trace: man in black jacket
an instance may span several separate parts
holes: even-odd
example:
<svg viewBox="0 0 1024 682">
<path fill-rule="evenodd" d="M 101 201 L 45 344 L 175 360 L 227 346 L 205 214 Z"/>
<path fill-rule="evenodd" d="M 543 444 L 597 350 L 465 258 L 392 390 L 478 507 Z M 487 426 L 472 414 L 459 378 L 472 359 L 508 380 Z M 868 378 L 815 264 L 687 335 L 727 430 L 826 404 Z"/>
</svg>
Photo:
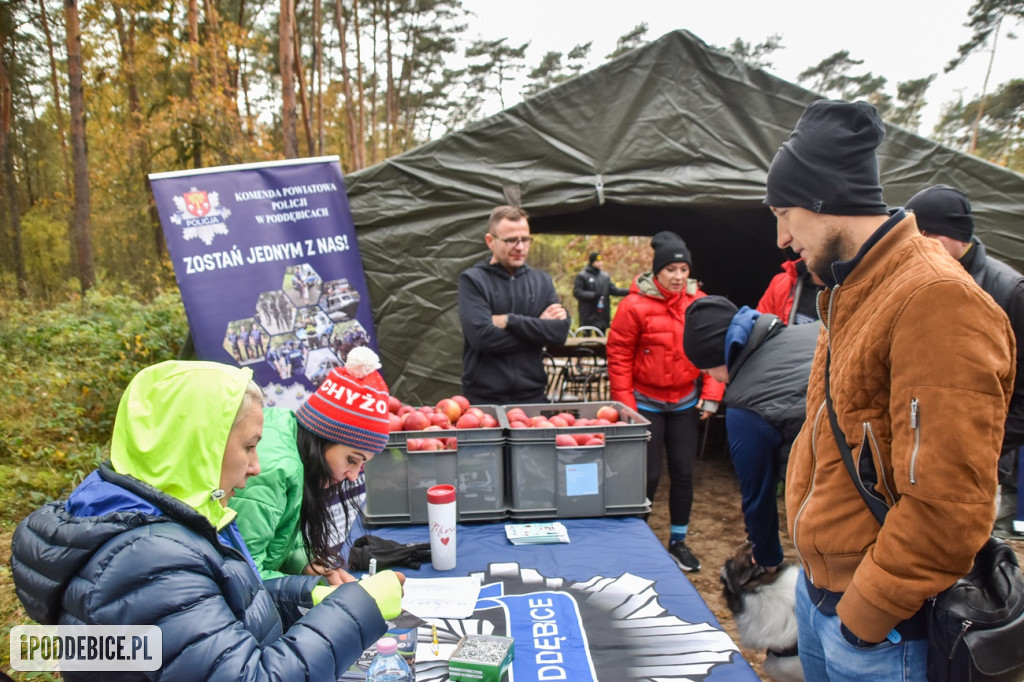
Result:
<svg viewBox="0 0 1024 682">
<path fill-rule="evenodd" d="M 999 468 L 999 477 L 1003 495 L 996 523 L 996 531 L 1010 531 L 1011 510 L 1021 502 L 1017 499 L 1020 449 L 1024 444 L 1024 374 L 1021 370 L 1021 363 L 1024 359 L 1024 275 L 1002 262 L 988 255 L 984 245 L 974 233 L 974 223 L 970 203 L 966 195 L 956 188 L 941 184 L 926 188 L 914 195 L 906 204 L 905 209 L 914 212 L 918 226 L 923 235 L 937 240 L 967 271 L 978 284 L 1006 312 L 1016 339 L 1017 372 L 1006 422 Z M 1018 509 L 1013 529 L 1024 536 L 1024 509 Z"/>
<path fill-rule="evenodd" d="M 783 552 L 779 537 L 779 519 L 776 497 L 777 482 L 784 477 L 789 450 L 804 421 L 808 380 L 821 322 L 787 326 L 777 316 L 744 307 L 738 310 L 732 302 L 721 296 L 705 296 L 688 306 L 685 319 L 684 352 L 694 365 L 727 385 L 723 400 L 726 407 L 726 427 L 731 457 L 741 489 L 741 502 L 748 538 L 753 544 L 754 562 L 771 572 L 783 562 Z"/>
<path fill-rule="evenodd" d="M 547 379 L 542 357 L 544 345 L 564 344 L 570 325 L 569 315 L 559 301 L 551 277 L 545 272 L 529 268 L 525 262 L 532 239 L 526 212 L 519 207 L 499 206 L 492 211 L 485 240 L 491 252 L 491 257 L 478 262 L 460 274 L 458 285 L 459 314 L 464 337 L 462 385 L 463 394 L 474 404 L 507 404 L 544 402 Z"/>
<path fill-rule="evenodd" d="M 610 324 L 610 296 L 626 296 L 630 291 L 615 286 L 608 275 L 603 270 L 603 261 L 600 253 L 594 252 L 589 255 L 589 264 L 576 276 L 573 292 L 579 304 L 579 327 L 591 326 L 605 332 Z"/>
</svg>

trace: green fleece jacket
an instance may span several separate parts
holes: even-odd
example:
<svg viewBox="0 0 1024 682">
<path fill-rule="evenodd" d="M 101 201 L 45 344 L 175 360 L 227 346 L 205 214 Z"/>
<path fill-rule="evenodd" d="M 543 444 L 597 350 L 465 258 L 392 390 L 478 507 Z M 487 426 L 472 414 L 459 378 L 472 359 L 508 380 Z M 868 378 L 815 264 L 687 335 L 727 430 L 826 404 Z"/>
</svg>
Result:
<svg viewBox="0 0 1024 682">
<path fill-rule="evenodd" d="M 308 561 L 302 544 L 299 525 L 304 470 L 297 448 L 296 441 L 298 425 L 293 411 L 280 408 L 265 408 L 263 437 L 257 449 L 261 470 L 259 475 L 249 478 L 245 488 L 238 490 L 228 504 L 238 513 L 237 524 L 263 579 L 267 580 L 301 572 Z"/>
</svg>

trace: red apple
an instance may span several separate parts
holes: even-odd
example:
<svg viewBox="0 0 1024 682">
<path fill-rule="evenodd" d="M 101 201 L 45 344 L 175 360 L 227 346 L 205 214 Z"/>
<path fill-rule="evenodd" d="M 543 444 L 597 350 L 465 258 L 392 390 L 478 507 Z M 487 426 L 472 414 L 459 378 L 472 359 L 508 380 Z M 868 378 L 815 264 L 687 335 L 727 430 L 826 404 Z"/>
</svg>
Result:
<svg viewBox="0 0 1024 682">
<path fill-rule="evenodd" d="M 478 420 L 482 421 L 483 417 L 486 414 L 478 407 L 472 406 L 466 410 L 464 414 L 472 414 L 477 417 Z"/>
<path fill-rule="evenodd" d="M 427 416 L 431 425 L 435 425 L 441 428 L 451 428 L 452 420 L 444 413 L 435 411 L 428 415 Z"/>
<path fill-rule="evenodd" d="M 550 418 L 550 422 L 557 427 L 567 427 L 571 425 L 560 415 L 555 415 Z"/>
<path fill-rule="evenodd" d="M 407 450 L 411 452 L 412 451 L 418 451 L 422 449 L 422 439 L 407 439 Z"/>
<path fill-rule="evenodd" d="M 613 423 L 619 420 L 619 411 L 610 405 L 604 405 L 597 410 L 596 417 L 599 419 L 606 419 L 609 423 Z"/>
<path fill-rule="evenodd" d="M 439 401 L 436 405 L 436 409 L 447 416 L 451 422 L 456 422 L 463 412 L 463 410 L 456 401 L 450 398 L 446 398 Z"/>
<path fill-rule="evenodd" d="M 399 431 L 403 430 L 403 419 L 396 414 L 389 412 L 388 418 L 389 426 L 389 432 Z"/>
<path fill-rule="evenodd" d="M 555 425 L 545 418 L 540 419 L 542 420 L 536 421 L 532 424 L 533 428 L 555 428 Z"/>
<path fill-rule="evenodd" d="M 423 428 L 422 430 L 425 431 L 438 431 L 443 430 L 443 426 L 436 424 L 431 424 Z"/>
<path fill-rule="evenodd" d="M 565 434 L 557 434 L 555 437 L 555 441 L 556 447 L 576 447 L 578 444 L 576 440 L 571 435 Z"/>
<path fill-rule="evenodd" d="M 411 431 L 418 431 L 423 429 L 430 424 L 429 419 L 426 414 L 415 410 L 406 414 L 404 418 L 403 425 L 404 430 Z"/>
<path fill-rule="evenodd" d="M 514 421 L 510 422 L 510 428 L 517 429 L 528 428 L 531 426 L 526 422 L 518 420 Z"/>
<path fill-rule="evenodd" d="M 444 443 L 441 439 L 435 438 L 429 438 L 423 439 L 423 443 L 422 450 L 441 450 L 445 449 Z"/>
<path fill-rule="evenodd" d="M 604 418 L 598 418 L 593 421 L 593 424 L 597 425 L 604 426 L 612 425 L 614 423 Z"/>
<path fill-rule="evenodd" d="M 591 434 L 583 433 L 577 434 L 571 434 L 574 440 L 577 445 L 585 445 L 589 442 Z"/>
<path fill-rule="evenodd" d="M 465 412 L 470 406 L 470 401 L 465 397 L 461 395 L 454 395 L 451 399 L 458 403 L 462 411 Z"/>
<path fill-rule="evenodd" d="M 482 428 L 495 428 L 500 425 L 498 420 L 493 416 L 484 412 L 484 416 L 481 425 Z"/>
<path fill-rule="evenodd" d="M 573 426 L 576 421 L 576 417 L 572 414 L 567 412 L 563 412 L 556 415 L 555 416 L 559 417 L 565 420 L 569 426 Z M 555 418 L 552 418 L 553 423 Z"/>
<path fill-rule="evenodd" d="M 449 437 L 445 439 L 445 449 L 450 450 L 457 450 L 457 437 Z"/>
<path fill-rule="evenodd" d="M 456 428 L 462 429 L 465 428 L 479 428 L 481 425 L 481 420 L 474 414 L 470 411 L 468 411 L 460 417 L 459 417 L 456 423 Z M 470 408 L 471 411 L 474 408 Z"/>
<path fill-rule="evenodd" d="M 427 415 L 433 414 L 436 411 L 434 407 L 428 406 L 420 406 L 415 409 Z"/>
<path fill-rule="evenodd" d="M 525 411 L 521 408 L 510 408 L 505 414 L 510 422 L 515 421 L 520 421 L 528 424 L 530 420 Z"/>
<path fill-rule="evenodd" d="M 398 410 L 396 414 L 403 417 L 407 414 L 416 410 L 414 407 L 410 405 L 403 404 Z"/>
<path fill-rule="evenodd" d="M 388 408 L 390 413 L 398 414 L 399 409 L 401 408 L 403 404 L 401 400 L 396 397 L 397 396 L 390 395 L 388 399 Z"/>
</svg>

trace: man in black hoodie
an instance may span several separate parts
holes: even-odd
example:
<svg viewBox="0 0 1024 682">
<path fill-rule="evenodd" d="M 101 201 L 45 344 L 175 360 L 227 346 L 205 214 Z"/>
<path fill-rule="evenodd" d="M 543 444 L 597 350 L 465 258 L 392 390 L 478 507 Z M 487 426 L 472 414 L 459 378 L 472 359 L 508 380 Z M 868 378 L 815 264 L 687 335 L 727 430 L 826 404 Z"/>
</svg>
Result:
<svg viewBox="0 0 1024 682">
<path fill-rule="evenodd" d="M 569 315 L 558 299 L 551 277 L 545 272 L 529 268 L 525 262 L 532 239 L 526 212 L 519 207 L 499 206 L 492 211 L 484 239 L 492 256 L 478 262 L 460 274 L 458 285 L 459 314 L 464 336 L 462 390 L 467 399 L 476 404 L 509 404 L 544 402 L 547 378 L 542 359 L 544 345 L 564 344 L 570 325 Z"/>
</svg>

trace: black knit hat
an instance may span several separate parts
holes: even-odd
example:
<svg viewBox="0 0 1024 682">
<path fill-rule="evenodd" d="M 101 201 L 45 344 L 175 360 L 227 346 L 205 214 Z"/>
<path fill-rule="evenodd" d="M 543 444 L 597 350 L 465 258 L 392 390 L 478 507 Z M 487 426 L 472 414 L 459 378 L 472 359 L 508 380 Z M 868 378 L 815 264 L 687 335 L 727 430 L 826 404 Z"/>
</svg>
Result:
<svg viewBox="0 0 1024 682">
<path fill-rule="evenodd" d="M 664 230 L 655 234 L 651 239 L 650 245 L 652 249 L 657 250 L 658 247 L 668 242 L 673 241 L 681 242 L 685 243 L 681 236 L 670 230 Z"/>
<path fill-rule="evenodd" d="M 589 264 L 593 265 L 594 261 L 601 260 L 601 256 L 600 253 L 596 252 L 592 252 L 589 256 Z"/>
<path fill-rule="evenodd" d="M 772 162 L 768 173 L 765 205 L 772 207 L 799 207 L 821 214 L 852 216 L 886 214 L 887 210 L 880 182 L 876 150 L 885 137 L 885 125 L 875 107 L 865 102 L 818 100 L 808 105 L 788 140 L 781 146 Z"/>
<path fill-rule="evenodd" d="M 690 362 L 699 369 L 705 370 L 726 364 L 725 349 L 727 331 L 732 320 L 738 309 L 730 300 L 722 296 L 705 296 L 693 302 L 686 310 L 683 340 L 683 350 Z"/>
<path fill-rule="evenodd" d="M 663 268 L 672 263 L 681 262 L 691 265 L 691 255 L 683 239 L 673 232 L 669 231 L 662 231 L 653 236 L 650 244 L 654 250 L 652 269 L 653 274 L 657 275 Z"/>
<path fill-rule="evenodd" d="M 918 192 L 905 205 L 906 210 L 914 212 L 919 230 L 948 237 L 965 243 L 971 241 L 974 230 L 974 224 L 970 203 L 966 195 L 958 189 L 942 184 L 938 184 Z"/>
</svg>

